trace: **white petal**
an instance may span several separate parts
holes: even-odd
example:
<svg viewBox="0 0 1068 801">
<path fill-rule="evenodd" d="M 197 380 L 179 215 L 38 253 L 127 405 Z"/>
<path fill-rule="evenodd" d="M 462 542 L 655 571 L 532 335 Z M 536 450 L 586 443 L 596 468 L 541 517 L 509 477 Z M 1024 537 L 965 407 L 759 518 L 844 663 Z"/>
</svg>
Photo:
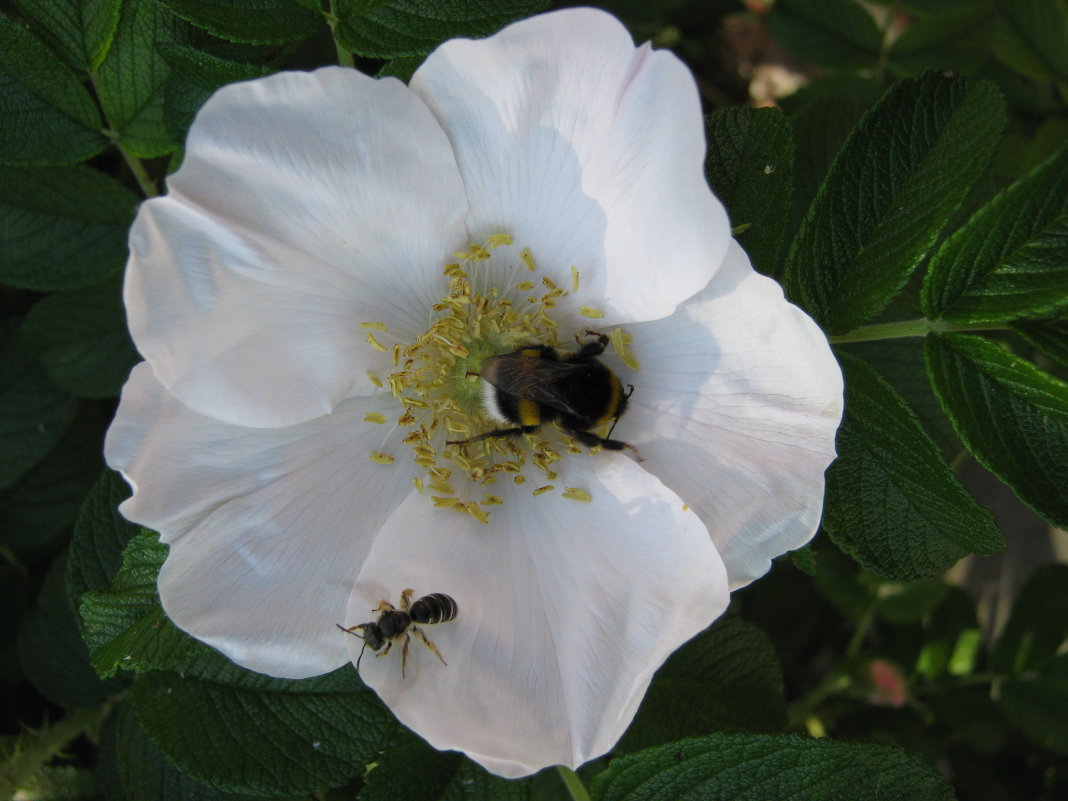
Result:
<svg viewBox="0 0 1068 801">
<path fill-rule="evenodd" d="M 635 338 L 631 348 L 641 365 L 637 373 L 620 366 L 621 381 L 635 385 L 630 406 L 613 435 L 639 446 L 646 467 L 682 497 L 703 519 L 726 563 L 732 590 L 744 585 L 768 571 L 770 560 L 807 542 L 816 531 L 822 510 L 825 469 L 835 456 L 835 433 L 842 414 L 842 375 L 824 334 L 806 314 L 785 300 L 778 283 L 753 271 L 743 250 L 734 243 L 723 267 L 707 288 L 668 318 L 625 328 Z"/>
<path fill-rule="evenodd" d="M 425 329 L 429 306 L 446 292 L 440 269 L 467 237 L 462 224 L 467 202 L 448 140 L 421 101 L 396 79 L 374 80 L 349 69 L 329 68 L 312 73 L 285 73 L 222 88 L 202 108 L 191 129 L 182 168 L 168 179 L 169 196 L 145 202 L 132 228 L 125 297 L 132 336 L 163 384 L 188 406 L 226 422 L 258 426 L 288 425 L 324 414 L 351 392 L 371 392 L 365 370 L 376 367 L 383 356 L 367 344 L 360 322 L 382 321 L 408 340 Z"/>
<path fill-rule="evenodd" d="M 402 722 L 439 749 L 459 749 L 494 773 L 514 778 L 553 764 L 578 765 L 609 750 L 628 726 L 654 673 L 670 653 L 721 615 L 728 602 L 725 571 L 704 527 L 676 495 L 624 455 L 599 453 L 568 456 L 568 481 L 586 489 L 594 500 L 588 504 L 549 494 L 531 497 L 531 483 L 493 488 L 505 501 L 485 526 L 456 511 L 433 508 L 424 497 L 409 497 L 382 531 L 363 567 L 345 625 L 373 620 L 370 610 L 382 599 L 396 604 L 403 588 L 414 588 L 416 597 L 440 591 L 455 599 L 459 610 L 455 621 L 422 627 L 449 665 L 445 666 L 417 640 L 411 642 L 406 677 L 402 678 L 399 647 L 382 659 L 365 653 L 360 672 Z M 361 641 L 350 638 L 353 659 L 359 657 Z"/>
<path fill-rule="evenodd" d="M 519 245 L 527 245 L 557 284 L 565 287 L 574 264 L 583 278 L 578 302 L 604 310 L 604 322 L 661 318 L 706 284 L 724 256 L 730 237 L 726 212 L 709 190 L 704 175 L 705 138 L 699 99 L 692 76 L 674 55 L 645 46 L 636 49 L 624 27 L 610 15 L 593 9 L 568 9 L 516 23 L 484 41 L 450 40 L 431 54 L 410 83 L 439 119 L 454 147 L 471 206 L 468 226 L 475 240 L 497 231 L 511 234 Z"/>
<path fill-rule="evenodd" d="M 393 399 L 358 398 L 342 402 L 332 415 L 287 428 L 257 429 L 227 425 L 190 410 L 166 392 L 144 362 L 132 372 L 106 442 L 107 464 L 123 473 L 136 492 L 119 508 L 127 518 L 157 530 L 171 549 L 158 579 L 164 610 L 175 624 L 249 669 L 280 677 L 301 678 L 333 670 L 347 660 L 345 647 L 336 636 L 357 573 L 380 525 L 412 490 L 410 474 L 400 463 L 387 466 L 371 462 L 368 452 L 396 450 L 400 435 L 392 426 L 363 422 L 365 411 L 389 412 Z"/>
</svg>

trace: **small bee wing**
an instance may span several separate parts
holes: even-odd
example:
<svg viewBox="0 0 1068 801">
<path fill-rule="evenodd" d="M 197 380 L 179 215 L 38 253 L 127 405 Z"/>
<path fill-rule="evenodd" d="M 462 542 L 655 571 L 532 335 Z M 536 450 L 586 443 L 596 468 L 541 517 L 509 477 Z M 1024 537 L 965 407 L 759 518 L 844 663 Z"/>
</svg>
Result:
<svg viewBox="0 0 1068 801">
<path fill-rule="evenodd" d="M 585 367 L 574 363 L 518 354 L 505 354 L 484 360 L 479 375 L 498 389 L 520 399 L 533 401 L 570 414 L 578 414 L 574 408 L 569 404 L 557 385 L 563 379 Z"/>
</svg>

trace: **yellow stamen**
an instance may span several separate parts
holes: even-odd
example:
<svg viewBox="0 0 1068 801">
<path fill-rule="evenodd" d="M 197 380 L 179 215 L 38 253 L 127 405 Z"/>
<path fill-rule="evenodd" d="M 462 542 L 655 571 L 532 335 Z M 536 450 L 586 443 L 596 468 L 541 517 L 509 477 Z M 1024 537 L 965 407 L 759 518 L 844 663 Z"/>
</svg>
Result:
<svg viewBox="0 0 1068 801">
<path fill-rule="evenodd" d="M 600 310 L 587 306 L 581 306 L 578 311 L 580 315 L 588 318 L 595 319 L 604 318 L 604 312 Z"/>
<path fill-rule="evenodd" d="M 378 331 L 383 333 L 388 332 L 388 328 L 386 324 L 382 322 L 369 321 L 367 322 L 361 322 L 359 326 L 363 329 L 368 329 Z"/>
<path fill-rule="evenodd" d="M 394 463 L 395 459 L 391 456 L 380 452 L 371 451 L 369 455 L 371 461 L 381 464 L 386 465 Z"/>
<path fill-rule="evenodd" d="M 571 265 L 570 268 L 571 277 L 572 293 L 578 292 L 579 287 L 579 277 L 580 275 L 578 269 L 573 265 Z"/>
<path fill-rule="evenodd" d="M 364 414 L 364 421 L 379 424 L 385 424 L 387 420 L 386 416 L 376 412 L 369 412 Z"/>
<path fill-rule="evenodd" d="M 366 335 L 366 339 L 369 344 L 377 350 L 383 352 L 387 350 L 385 346 L 377 340 L 372 332 L 368 331 Z"/>
<path fill-rule="evenodd" d="M 519 256 L 524 265 L 532 272 L 536 271 L 536 265 L 531 251 L 528 247 L 524 247 L 520 252 Z"/>
<path fill-rule="evenodd" d="M 535 489 L 533 492 L 533 496 L 538 496 L 552 491 L 556 488 L 552 485 L 545 485 Z"/>
<path fill-rule="evenodd" d="M 579 488 L 568 487 L 561 493 L 562 497 L 587 503 L 592 501 L 592 499 L 588 492 Z"/>
</svg>

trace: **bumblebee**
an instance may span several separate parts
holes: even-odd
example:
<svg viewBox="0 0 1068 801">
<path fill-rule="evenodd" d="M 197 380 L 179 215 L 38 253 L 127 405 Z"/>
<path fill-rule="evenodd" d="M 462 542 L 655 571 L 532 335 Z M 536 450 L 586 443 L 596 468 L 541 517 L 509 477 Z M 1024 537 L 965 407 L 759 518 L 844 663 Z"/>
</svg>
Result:
<svg viewBox="0 0 1068 801">
<path fill-rule="evenodd" d="M 364 640 L 356 666 L 358 671 L 364 651 L 368 647 L 377 652 L 385 646 L 385 650 L 375 656 L 386 656 L 394 643 L 403 640 L 402 657 L 402 679 L 405 675 L 410 638 L 410 633 L 414 635 L 441 660 L 443 664 L 447 664 L 436 645 L 425 636 L 418 626 L 447 622 L 456 619 L 458 607 L 454 599 L 444 593 L 434 593 L 420 598 L 413 603 L 411 599 L 415 591 L 409 588 L 402 591 L 399 609 L 383 599 L 373 611 L 381 613 L 375 621 L 355 625 L 348 628 L 335 624 L 343 631 Z"/>
<path fill-rule="evenodd" d="M 541 425 L 557 421 L 567 433 L 588 447 L 600 446 L 609 450 L 635 449 L 627 443 L 609 438 L 625 408 L 634 386 L 625 393 L 617 376 L 597 359 L 607 347 L 610 337 L 587 329 L 586 334 L 596 338 L 572 354 L 562 354 L 549 345 L 527 344 L 507 354 L 490 357 L 482 363 L 479 375 L 483 381 L 483 408 L 490 417 L 501 423 L 511 423 L 512 427 L 496 429 L 465 440 L 447 442 L 453 445 L 471 443 L 495 437 L 516 436 L 536 431 Z M 602 437 L 589 430 L 611 420 L 612 424 L 607 437 Z"/>
</svg>

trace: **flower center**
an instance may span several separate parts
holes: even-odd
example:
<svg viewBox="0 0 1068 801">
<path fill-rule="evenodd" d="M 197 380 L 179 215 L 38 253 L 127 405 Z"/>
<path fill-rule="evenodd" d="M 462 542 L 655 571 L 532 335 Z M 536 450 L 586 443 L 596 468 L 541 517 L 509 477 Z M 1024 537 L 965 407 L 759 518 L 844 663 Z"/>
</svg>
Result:
<svg viewBox="0 0 1068 801">
<path fill-rule="evenodd" d="M 487 524 L 490 507 L 504 503 L 491 489 L 498 480 L 524 484 L 532 470 L 539 479 L 531 494 L 539 496 L 556 490 L 554 464 L 561 459 L 561 451 L 580 452 L 573 437 L 559 439 L 548 426 L 520 436 L 479 437 L 496 427 L 482 407 L 483 387 L 479 375 L 483 361 L 533 343 L 558 348 L 558 326 L 551 313 L 560 297 L 578 290 L 579 271 L 572 265 L 570 290 L 560 288 L 547 276 L 538 277 L 537 263 L 528 247 L 518 251 L 516 269 L 522 280 L 504 290 L 487 284 L 484 268 L 497 248 L 514 244 L 510 236 L 499 234 L 454 255 L 457 260 L 443 267 L 449 291 L 432 309 L 438 315 L 427 330 L 409 344 L 384 345 L 375 333 L 388 334 L 384 323 L 362 322 L 368 343 L 379 351 L 391 353 L 394 370 L 384 381 L 369 373 L 372 383 L 388 388 L 404 409 L 395 422 L 409 431 L 402 441 L 411 447 L 414 462 L 424 475 L 412 478 L 419 492 L 429 492 L 432 504 L 455 509 Z M 614 350 L 632 370 L 639 366 L 626 345 L 631 339 L 619 328 L 608 337 Z M 560 495 L 573 500 L 592 500 L 583 488 L 565 486 Z M 383 464 L 393 464 L 394 457 L 373 451 L 369 458 Z M 582 306 L 578 313 L 594 320 L 604 315 L 598 310 Z M 388 423 L 384 415 L 367 414 L 366 421 Z"/>
</svg>

